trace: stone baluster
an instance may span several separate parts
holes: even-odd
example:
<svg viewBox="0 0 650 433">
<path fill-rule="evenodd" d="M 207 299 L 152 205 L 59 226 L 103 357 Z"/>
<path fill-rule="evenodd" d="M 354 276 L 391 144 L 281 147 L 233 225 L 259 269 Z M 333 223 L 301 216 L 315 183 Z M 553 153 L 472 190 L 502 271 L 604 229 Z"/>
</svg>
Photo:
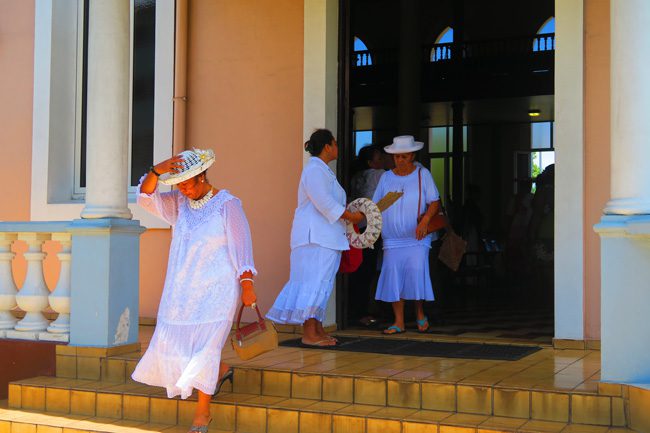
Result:
<svg viewBox="0 0 650 433">
<path fill-rule="evenodd" d="M 6 337 L 6 330 L 13 330 L 17 321 L 10 311 L 10 310 L 16 306 L 16 298 L 17 290 L 13 278 L 11 264 L 15 255 L 11 250 L 11 246 L 17 235 L 13 233 L 0 232 L 0 338 Z"/>
<path fill-rule="evenodd" d="M 51 309 L 58 313 L 58 318 L 50 324 L 46 332 L 40 333 L 39 340 L 58 341 L 69 341 L 70 325 L 70 309 L 71 265 L 71 233 L 56 233 L 52 234 L 52 241 L 58 241 L 63 249 L 57 255 L 60 261 L 60 272 L 58 282 L 55 289 L 49 296 L 49 302 Z"/>
<path fill-rule="evenodd" d="M 45 283 L 43 271 L 43 262 L 46 254 L 42 252 L 43 243 L 51 238 L 50 233 L 19 233 L 18 239 L 27 243 L 29 248 L 24 255 L 27 262 L 27 272 L 24 284 L 16 296 L 16 301 L 18 305 L 26 314 L 24 318 L 16 324 L 15 331 L 7 331 L 7 338 L 13 338 L 33 340 L 38 339 L 38 333 L 47 329 L 49 323 L 42 313 L 49 303 L 48 299 L 49 291 Z"/>
</svg>

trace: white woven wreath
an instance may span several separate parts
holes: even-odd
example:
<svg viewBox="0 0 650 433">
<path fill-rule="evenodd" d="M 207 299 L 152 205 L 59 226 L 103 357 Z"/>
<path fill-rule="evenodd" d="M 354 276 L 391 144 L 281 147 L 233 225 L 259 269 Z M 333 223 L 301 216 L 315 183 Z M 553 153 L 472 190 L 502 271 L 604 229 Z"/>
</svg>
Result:
<svg viewBox="0 0 650 433">
<path fill-rule="evenodd" d="M 351 246 L 359 249 L 372 248 L 374 244 L 380 236 L 382 227 L 382 217 L 381 212 L 374 202 L 366 198 L 358 198 L 350 203 L 347 207 L 348 211 L 353 212 L 361 212 L 366 216 L 367 225 L 363 233 L 358 233 L 355 231 L 352 223 L 348 222 L 346 226 L 346 235 Z"/>
</svg>

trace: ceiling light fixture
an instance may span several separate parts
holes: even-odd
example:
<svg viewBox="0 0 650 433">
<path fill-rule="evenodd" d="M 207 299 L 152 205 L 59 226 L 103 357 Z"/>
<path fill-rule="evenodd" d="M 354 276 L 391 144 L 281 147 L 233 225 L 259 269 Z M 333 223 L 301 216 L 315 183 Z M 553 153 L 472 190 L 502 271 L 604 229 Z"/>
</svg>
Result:
<svg viewBox="0 0 650 433">
<path fill-rule="evenodd" d="M 528 110 L 528 115 L 531 117 L 536 117 L 540 116 L 541 113 L 540 110 L 536 109 L 530 109 L 532 110 Z"/>
</svg>

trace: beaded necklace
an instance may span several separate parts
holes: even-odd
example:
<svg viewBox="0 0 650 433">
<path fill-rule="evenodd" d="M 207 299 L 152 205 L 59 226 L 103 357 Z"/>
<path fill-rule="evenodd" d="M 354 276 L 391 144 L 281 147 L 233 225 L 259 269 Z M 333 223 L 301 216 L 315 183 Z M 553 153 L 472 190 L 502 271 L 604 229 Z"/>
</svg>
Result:
<svg viewBox="0 0 650 433">
<path fill-rule="evenodd" d="M 189 199 L 189 205 L 192 209 L 197 210 L 203 207 L 213 196 L 213 189 L 211 188 L 209 192 L 202 197 L 201 199 L 197 200 Z"/>
</svg>

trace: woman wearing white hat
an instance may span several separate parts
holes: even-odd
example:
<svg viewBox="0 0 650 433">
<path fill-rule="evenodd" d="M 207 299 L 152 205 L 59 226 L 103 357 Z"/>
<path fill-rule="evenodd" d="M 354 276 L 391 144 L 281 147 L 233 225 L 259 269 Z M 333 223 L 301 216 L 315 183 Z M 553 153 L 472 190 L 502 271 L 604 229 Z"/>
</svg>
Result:
<svg viewBox="0 0 650 433">
<path fill-rule="evenodd" d="M 399 136 L 394 138 L 392 144 L 384 148 L 386 152 L 393 155 L 395 168 L 385 173 L 381 178 L 373 197 L 373 201 L 377 202 L 390 191 L 404 192 L 402 197 L 383 213 L 383 227 L 382 231 L 384 256 L 375 299 L 391 303 L 395 317 L 394 323 L 383 331 L 387 334 L 405 333 L 404 312 L 404 300 L 415 300 L 417 324 L 419 332 L 424 332 L 429 328 L 428 318 L 424 315 L 423 302 L 434 300 L 430 276 L 428 254 L 435 234 L 427 234 L 427 226 L 430 218 L 437 214 L 439 206 L 439 195 L 431 173 L 420 164 L 415 162 L 416 152 L 423 148 L 423 143 L 414 141 L 413 136 Z"/>
<path fill-rule="evenodd" d="M 165 387 L 169 398 L 179 395 L 183 400 L 192 394 L 193 389 L 198 390 L 198 402 L 190 432 L 207 432 L 207 426 L 211 420 L 209 405 L 212 395 L 219 390 L 225 380 L 232 380 L 232 370 L 220 362 L 222 349 L 229 335 L 233 318 L 239 299 L 246 305 L 252 305 L 256 299 L 253 287 L 254 263 L 249 226 L 240 201 L 226 190 L 213 188 L 206 176 L 206 171 L 214 161 L 214 152 L 196 150 L 186 151 L 151 168 L 138 187 L 137 203 L 148 211 L 169 223 L 173 228 L 166 278 L 159 309 L 156 328 L 149 346 L 132 375 L 133 380 L 151 385 Z M 157 188 L 158 182 L 169 185 L 177 185 L 179 189 L 161 193 Z"/>
</svg>

